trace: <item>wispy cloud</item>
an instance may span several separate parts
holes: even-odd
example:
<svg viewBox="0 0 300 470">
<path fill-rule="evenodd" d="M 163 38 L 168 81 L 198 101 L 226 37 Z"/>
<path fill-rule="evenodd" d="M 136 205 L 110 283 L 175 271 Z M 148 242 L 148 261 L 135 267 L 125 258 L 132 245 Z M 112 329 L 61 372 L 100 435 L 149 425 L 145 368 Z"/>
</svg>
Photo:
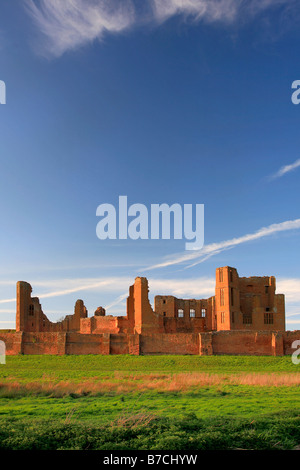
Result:
<svg viewBox="0 0 300 470">
<path fill-rule="evenodd" d="M 56 281 L 46 281 L 45 283 L 33 282 L 33 285 L 40 287 L 42 286 L 48 288 L 52 286 L 63 285 L 67 286 L 66 288 L 40 294 L 38 298 L 42 299 L 66 295 L 83 291 L 87 291 L 87 290 L 96 292 L 103 291 L 107 292 L 115 290 L 115 285 L 117 284 L 121 286 L 126 284 L 128 287 L 130 280 L 127 278 L 110 277 L 112 278 L 94 279 L 68 279 Z"/>
<path fill-rule="evenodd" d="M 271 176 L 271 179 L 274 179 L 279 178 L 292 171 L 300 167 L 300 159 L 299 159 L 294 162 L 294 163 L 287 165 L 281 167 L 275 174 Z"/>
<path fill-rule="evenodd" d="M 171 295 L 181 298 L 207 298 L 214 295 L 215 284 L 215 280 L 212 276 L 211 278 L 204 277 L 189 279 L 184 278 L 180 279 L 169 279 L 153 278 L 149 277 L 148 279 L 151 296 L 160 295 Z M 120 313 L 121 304 L 123 306 L 123 310 L 126 311 L 124 300 L 128 297 L 128 289 L 127 292 L 121 295 L 109 304 L 105 306 L 106 310 L 110 313 Z M 114 308 L 118 305 L 117 309 Z"/>
<path fill-rule="evenodd" d="M 164 21 L 172 16 L 180 14 L 187 16 L 192 16 L 197 21 L 203 20 L 209 22 L 224 22 L 231 23 L 236 21 L 242 17 L 250 19 L 262 12 L 279 7 L 285 6 L 289 9 L 297 4 L 296 0 L 153 0 L 156 18 L 161 21 Z"/>
<path fill-rule="evenodd" d="M 135 8 L 134 0 L 25 0 L 25 5 L 31 17 L 44 37 L 45 41 L 39 45 L 45 55 L 58 56 L 62 55 L 65 51 L 72 50 L 96 40 L 102 40 L 106 33 L 120 33 L 133 27 L 137 24 L 154 23 L 160 24 L 175 15 L 192 17 L 195 22 L 203 21 L 210 23 L 221 22 L 230 24 L 240 22 L 241 18 L 247 21 L 251 20 L 261 13 L 278 7 L 282 7 L 281 15 L 285 9 L 292 10 L 299 7 L 298 0 L 144 0 L 143 7 Z"/>
<path fill-rule="evenodd" d="M 209 258 L 234 247 L 248 242 L 256 240 L 281 232 L 300 228 L 300 219 L 295 219 L 264 227 L 253 233 L 250 233 L 240 237 L 206 245 L 200 250 L 187 253 L 186 252 L 177 254 L 173 257 L 162 262 L 145 268 L 145 271 L 147 271 L 185 263 L 189 265 L 186 267 L 191 267 L 203 262 Z"/>
<path fill-rule="evenodd" d="M 37 293 L 40 299 L 62 296 L 82 291 L 107 292 L 125 292 L 105 308 L 114 307 L 125 299 L 127 295 L 129 286 L 133 283 L 133 279 L 129 277 L 106 277 L 104 278 L 91 278 L 61 279 L 41 281 L 31 281 L 34 288 L 41 291 Z M 192 252 L 186 252 L 175 255 L 171 258 L 150 266 L 143 268 L 143 272 L 163 268 L 180 264 L 186 264 L 186 268 L 190 267 L 203 262 L 209 258 L 227 250 L 248 242 L 253 241 L 285 231 L 300 229 L 300 219 L 295 219 L 264 227 L 253 233 L 248 234 L 232 239 L 206 245 L 200 250 Z M 214 283 L 214 279 L 197 279 L 194 281 L 187 279 L 176 280 L 154 279 L 149 278 L 153 290 L 180 296 L 197 296 L 202 295 L 203 297 L 212 295 Z M 288 291 L 290 296 L 292 291 L 295 297 L 300 290 L 300 285 L 293 283 L 294 288 L 291 292 L 291 282 L 289 279 L 289 291 L 282 281 L 282 288 L 283 292 Z M 0 300 L 0 304 L 10 303 L 15 302 L 15 298 Z M 11 281 L 4 281 L 10 285 Z M 64 289 L 59 288 L 63 285 Z"/>
<path fill-rule="evenodd" d="M 294 304 L 296 309 L 295 313 L 300 313 L 300 279 L 298 278 L 279 278 L 277 281 L 277 290 L 285 294 L 285 298 L 287 302 L 292 305 L 293 304 Z"/>
<path fill-rule="evenodd" d="M 108 292 L 116 292 L 116 284 L 119 288 L 117 289 L 126 288 L 132 283 L 132 279 L 127 277 L 106 277 L 104 278 L 85 278 L 65 279 L 67 278 L 41 281 L 31 281 L 33 289 L 37 292 L 37 296 L 41 299 L 63 296 L 81 291 Z M 0 304 L 16 302 L 15 298 L 6 299 L 0 300 Z M 59 286 L 64 286 L 64 289 L 60 289 Z"/>
<path fill-rule="evenodd" d="M 62 0 L 26 0 L 26 6 L 27 10 L 37 26 L 44 36 L 45 40 L 42 46 L 43 52 L 55 56 L 61 56 L 66 50 L 74 49 L 98 39 L 102 39 L 105 33 L 119 33 L 132 25 L 135 17 L 133 5 L 131 0 Z"/>
<path fill-rule="evenodd" d="M 193 16 L 197 20 L 203 19 L 210 22 L 221 21 L 233 21 L 236 17 L 239 5 L 241 2 L 238 0 L 154 0 L 154 10 L 156 18 L 160 21 L 164 21 L 170 17 L 179 14 L 181 14 Z"/>
<path fill-rule="evenodd" d="M 34 295 L 36 295 L 41 299 L 62 296 L 82 291 L 90 291 L 98 293 L 113 293 L 124 290 L 124 294 L 120 295 L 117 300 L 106 306 L 106 308 L 112 307 L 124 300 L 128 295 L 129 286 L 134 283 L 134 279 L 129 277 L 115 277 L 105 278 L 96 278 L 60 279 L 41 281 L 32 281 L 31 284 L 34 290 Z M 158 293 L 171 293 L 174 295 L 185 295 L 189 296 L 200 295 L 207 296 L 212 295 L 214 287 L 214 280 L 210 278 L 182 279 L 162 279 L 149 277 L 149 282 L 151 286 L 151 291 Z M 0 303 L 11 303 L 17 300 L 14 298 L 1 300 Z M 62 285 L 66 286 L 63 290 L 58 288 Z"/>
<path fill-rule="evenodd" d="M 14 298 L 10 298 L 8 299 L 4 299 L 0 300 L 0 304 L 11 303 L 15 302 L 17 300 Z"/>
</svg>

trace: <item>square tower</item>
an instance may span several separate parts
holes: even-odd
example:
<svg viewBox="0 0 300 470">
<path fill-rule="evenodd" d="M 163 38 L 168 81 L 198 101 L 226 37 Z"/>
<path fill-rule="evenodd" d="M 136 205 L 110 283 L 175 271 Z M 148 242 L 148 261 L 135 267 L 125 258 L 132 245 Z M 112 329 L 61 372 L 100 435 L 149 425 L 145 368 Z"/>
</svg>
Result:
<svg viewBox="0 0 300 470">
<path fill-rule="evenodd" d="M 239 313 L 240 309 L 239 282 L 239 277 L 236 269 L 232 267 L 227 266 L 225 267 L 216 268 L 215 304 L 215 322 L 217 330 L 230 330 L 235 328 L 236 318 Z"/>
</svg>

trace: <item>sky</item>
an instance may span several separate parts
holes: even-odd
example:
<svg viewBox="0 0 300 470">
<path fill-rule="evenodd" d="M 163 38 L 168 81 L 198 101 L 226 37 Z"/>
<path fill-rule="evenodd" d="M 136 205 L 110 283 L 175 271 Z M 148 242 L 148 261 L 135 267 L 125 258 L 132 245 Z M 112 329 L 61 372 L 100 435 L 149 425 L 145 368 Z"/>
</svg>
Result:
<svg viewBox="0 0 300 470">
<path fill-rule="evenodd" d="M 150 302 L 158 294 L 174 295 L 180 298 L 207 298 L 214 294 L 215 268 L 228 265 L 236 267 L 240 276 L 277 276 L 277 292 L 286 295 L 286 328 L 300 330 L 300 273 L 299 252 L 300 234 L 299 187 L 300 165 L 300 107 L 292 103 L 292 83 L 300 78 L 300 6 L 297 0 L 66 0 L 18 0 L 0 3 L 0 79 L 6 84 L 6 104 L 0 104 L 0 198 L 1 216 L 0 249 L 0 328 L 14 328 L 16 282 L 22 280 L 32 284 L 34 296 L 39 296 L 45 314 L 54 322 L 72 313 L 77 298 L 83 299 L 90 316 L 99 305 L 105 307 L 108 314 L 126 314 L 126 297 L 137 275 L 149 278 Z M 185 240 L 161 240 L 100 240 L 96 235 L 96 207 L 107 202 L 117 207 L 120 195 L 128 196 L 128 204 L 140 203 L 150 208 L 151 204 L 204 204 L 204 246 L 201 250 L 185 251 Z"/>
</svg>

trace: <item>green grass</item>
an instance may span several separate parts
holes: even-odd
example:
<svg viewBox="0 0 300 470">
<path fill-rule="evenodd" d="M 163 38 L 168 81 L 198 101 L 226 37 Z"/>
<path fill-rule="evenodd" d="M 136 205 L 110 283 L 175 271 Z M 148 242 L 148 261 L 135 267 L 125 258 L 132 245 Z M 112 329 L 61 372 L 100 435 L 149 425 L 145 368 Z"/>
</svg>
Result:
<svg viewBox="0 0 300 470">
<path fill-rule="evenodd" d="M 288 375 L 300 372 L 300 367 L 293 365 L 290 357 L 206 356 L 10 356 L 6 365 L 0 365 L 0 449 L 72 449 L 159 449 L 163 450 L 244 448 L 249 449 L 288 449 L 300 444 L 300 412 L 299 385 L 281 386 L 251 385 L 228 383 L 225 376 L 234 377 L 242 374 L 273 375 Z M 138 386 L 141 381 L 153 381 L 153 374 L 157 373 L 161 380 L 170 380 L 173 374 L 188 374 L 202 372 L 221 378 L 217 384 L 196 386 L 191 385 L 179 390 L 154 388 L 140 391 Z M 116 388 L 77 392 L 78 385 L 86 380 L 93 384 L 96 380 L 115 384 L 119 381 L 123 383 L 134 380 L 134 385 L 122 391 Z M 53 385 L 66 382 L 69 387 L 59 396 L 59 388 L 55 390 Z M 30 387 L 33 382 L 42 386 L 45 382 L 51 387 L 36 389 Z"/>
<path fill-rule="evenodd" d="M 198 371 L 211 373 L 215 374 L 253 372 L 291 373 L 300 372 L 292 362 L 289 356 L 278 357 L 266 356 L 169 356 L 131 356 L 127 355 L 117 356 L 84 355 L 78 356 L 21 356 L 8 356 L 6 365 L 0 368 L 0 381 L 15 379 L 22 381 L 42 380 L 45 375 L 60 380 L 69 380 L 78 381 L 91 377 L 113 375 L 114 371 L 133 372 L 169 372 L 173 373 Z"/>
<path fill-rule="evenodd" d="M 299 398 L 299 387 L 256 387 L 237 385 L 239 386 L 206 387 L 192 392 L 158 392 L 154 391 L 143 393 L 133 393 L 122 395 L 105 393 L 94 396 L 81 396 L 71 393 L 67 396 L 60 398 L 48 396 L 35 396 L 7 397 L 3 396 L 0 400 L 0 418 L 5 417 L 20 419 L 31 417 L 64 419 L 71 410 L 75 409 L 74 419 L 87 420 L 102 424 L 120 416 L 125 411 L 134 414 L 142 412 L 150 412 L 158 416 L 172 417 L 177 416 L 183 416 L 188 413 L 195 413 L 198 418 L 223 417 L 246 417 L 251 419 L 273 413 L 293 410 L 297 408 L 300 413 Z"/>
<path fill-rule="evenodd" d="M 134 420 L 132 426 L 115 426 L 113 422 L 108 426 L 80 423 L 65 423 L 57 421 L 41 420 L 30 421 L 26 420 L 0 420 L 0 448 L 12 450 L 58 450 L 67 449 L 90 450 L 183 450 L 220 450 L 224 449 L 269 450 L 294 449 L 300 440 L 300 418 L 292 413 L 286 414 L 279 414 L 251 421 L 244 418 L 236 419 L 217 418 L 201 419 L 192 414 L 187 415 L 183 418 L 158 418 L 146 425 L 134 426 Z"/>
</svg>

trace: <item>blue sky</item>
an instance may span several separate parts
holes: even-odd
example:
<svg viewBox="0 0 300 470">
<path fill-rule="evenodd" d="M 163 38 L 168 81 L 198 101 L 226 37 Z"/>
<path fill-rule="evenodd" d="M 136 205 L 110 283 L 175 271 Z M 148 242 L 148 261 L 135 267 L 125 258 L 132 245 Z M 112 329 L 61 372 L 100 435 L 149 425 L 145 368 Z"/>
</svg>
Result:
<svg viewBox="0 0 300 470">
<path fill-rule="evenodd" d="M 0 79 L 6 82 L 7 104 L 0 106 L 0 199 L 1 203 L 0 262 L 0 328 L 13 327 L 15 318 L 15 284 L 19 279 L 32 283 L 33 294 L 40 297 L 44 312 L 54 321 L 72 312 L 77 297 L 84 300 L 90 315 L 100 304 L 113 314 L 125 314 L 124 297 L 136 276 L 145 275 L 149 278 L 151 302 L 156 294 L 172 294 L 180 297 L 205 298 L 214 294 L 214 273 L 217 266 L 235 266 L 241 276 L 272 275 L 277 276 L 277 291 L 286 295 L 287 329 L 298 329 L 300 321 L 300 283 L 299 250 L 300 235 L 299 190 L 300 107 L 291 103 L 292 82 L 300 78 L 300 7 L 298 1 L 274 0 L 216 0 L 90 1 L 84 0 L 17 1 L 0 4 Z M 147 206 L 157 203 L 205 204 L 205 247 L 199 252 L 186 252 L 184 240 L 99 240 L 96 236 L 96 207 L 103 203 L 117 204 L 119 195 L 127 195 L 129 204 L 141 203 Z"/>
</svg>

